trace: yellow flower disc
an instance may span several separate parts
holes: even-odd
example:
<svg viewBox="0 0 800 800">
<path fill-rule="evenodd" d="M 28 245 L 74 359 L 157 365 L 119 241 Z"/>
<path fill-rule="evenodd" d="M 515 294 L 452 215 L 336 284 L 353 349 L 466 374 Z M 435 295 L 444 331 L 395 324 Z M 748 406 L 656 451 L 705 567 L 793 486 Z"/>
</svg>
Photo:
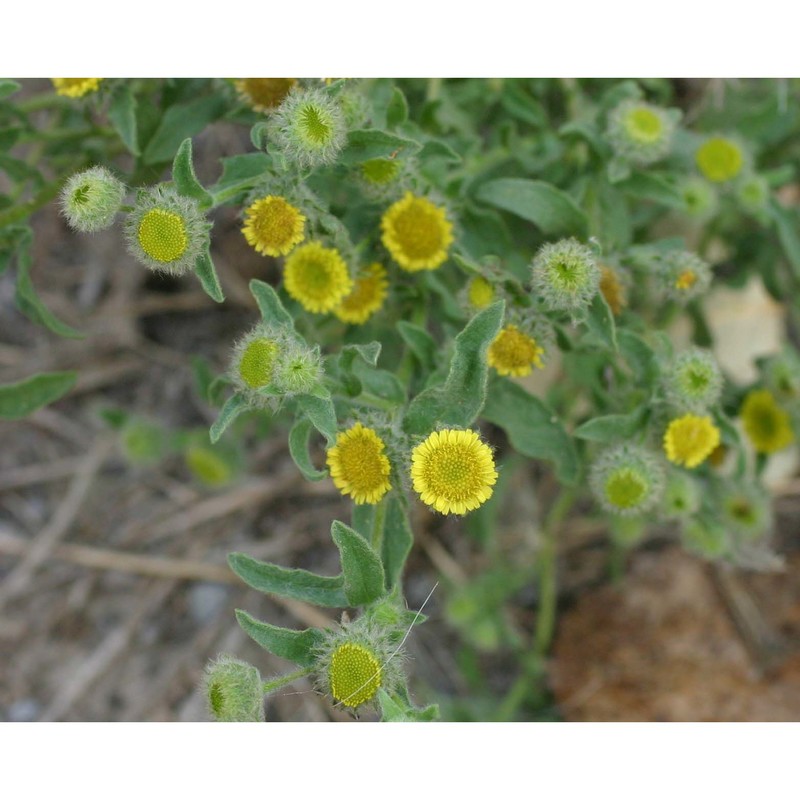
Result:
<svg viewBox="0 0 800 800">
<path fill-rule="evenodd" d="M 607 480 L 604 488 L 607 501 L 614 507 L 621 510 L 633 508 L 640 504 L 650 488 L 650 486 L 644 476 L 630 468 L 622 468 L 612 473 Z"/>
<path fill-rule="evenodd" d="M 384 214 L 382 220 L 382 241 L 396 262 L 407 271 L 413 272 L 426 269 L 431 270 L 437 268 L 446 260 L 448 247 L 453 242 L 452 225 L 446 218 L 445 209 L 438 207 L 430 201 L 407 192 L 403 198 L 392 205 Z"/>
<path fill-rule="evenodd" d="M 756 390 L 748 393 L 744 401 L 740 412 L 744 429 L 757 452 L 769 454 L 776 452 L 790 445 L 795 439 L 789 414 L 779 406 L 769 390 Z"/>
<path fill-rule="evenodd" d="M 454 513 L 461 515 L 477 508 L 490 498 L 497 475 L 491 450 L 479 437 L 475 431 L 448 429 L 431 433 L 425 441 L 415 447 L 412 453 L 411 475 L 414 489 L 425 504 L 444 514 Z"/>
<path fill-rule="evenodd" d="M 710 417 L 688 414 L 670 422 L 664 437 L 664 447 L 667 458 L 673 463 L 691 468 L 696 467 L 709 457 L 720 443 L 720 431 L 713 423 Z"/>
<path fill-rule="evenodd" d="M 287 292 L 307 310 L 316 313 L 326 313 L 332 311 L 353 288 L 353 283 L 349 276 L 346 264 L 336 249 L 327 248 L 315 241 L 295 249 L 287 259 L 285 266 L 284 282 Z"/>
<path fill-rule="evenodd" d="M 288 254 L 296 245 L 303 241 L 306 217 L 295 207 L 287 202 L 283 197 L 271 195 L 260 199 L 251 204 L 246 211 L 246 219 L 242 231 L 247 241 L 259 253 L 275 257 Z"/>
<path fill-rule="evenodd" d="M 347 642 L 336 648 L 331 657 L 328 677 L 332 696 L 337 702 L 349 707 L 354 708 L 371 700 L 382 686 L 382 668 L 380 662 L 370 650 L 359 644 Z"/>
<path fill-rule="evenodd" d="M 364 162 L 360 165 L 362 177 L 369 183 L 381 186 L 391 183 L 398 175 L 400 171 L 400 163 L 395 160 L 386 158 L 376 158 Z"/>
<path fill-rule="evenodd" d="M 467 293 L 468 299 L 471 305 L 478 309 L 482 309 L 488 306 L 494 298 L 495 292 L 493 285 L 481 276 L 476 276 L 469 282 Z"/>
<path fill-rule="evenodd" d="M 696 154 L 696 163 L 703 175 L 710 181 L 719 183 L 731 180 L 739 175 L 744 163 L 744 157 L 741 149 L 735 142 L 723 137 L 711 137 L 698 150 Z"/>
<path fill-rule="evenodd" d="M 262 338 L 254 340 L 247 345 L 242 354 L 238 367 L 239 375 L 244 383 L 251 388 L 256 389 L 267 385 L 271 381 L 278 348 L 277 342 Z"/>
<path fill-rule="evenodd" d="M 364 275 L 356 279 L 354 287 L 350 292 L 332 312 L 341 320 L 351 324 L 363 324 L 373 314 L 382 307 L 388 291 L 388 283 L 384 267 L 378 263 L 374 263 L 369 267 Z"/>
<path fill-rule="evenodd" d="M 391 486 L 389 478 L 391 468 L 389 460 L 384 453 L 385 444 L 373 429 L 364 427 L 361 423 L 357 423 L 347 431 L 338 433 L 336 445 L 327 452 L 327 464 L 335 486 L 345 495 L 350 495 L 356 505 L 378 503 Z"/>
<path fill-rule="evenodd" d="M 521 377 L 531 373 L 534 366 L 541 369 L 543 365 L 541 357 L 545 352 L 533 338 L 524 333 L 516 325 L 507 325 L 498 334 L 488 348 L 487 357 L 487 363 L 496 369 L 499 375 Z"/>
<path fill-rule="evenodd" d="M 637 142 L 647 144 L 657 141 L 663 136 L 664 126 L 662 118 L 652 110 L 644 106 L 638 106 L 631 109 L 624 118 L 625 129 L 631 139 Z"/>
<path fill-rule="evenodd" d="M 599 288 L 610 309 L 615 316 L 619 315 L 627 304 L 627 294 L 625 288 L 616 271 L 608 266 L 602 266 Z"/>
<path fill-rule="evenodd" d="M 155 208 L 149 211 L 142 217 L 137 234 L 139 243 L 143 251 L 151 258 L 158 262 L 167 264 L 178 260 L 186 250 L 188 245 L 188 238 L 185 223 L 181 216 L 175 213 L 161 209 Z"/>
<path fill-rule="evenodd" d="M 51 80 L 56 90 L 57 94 L 73 98 L 77 98 L 94 91 L 98 89 L 101 78 L 53 78 Z"/>
<path fill-rule="evenodd" d="M 297 83 L 296 79 L 290 78 L 246 78 L 236 80 L 234 84 L 242 100 L 250 106 L 255 112 L 267 112 L 276 108 L 281 104 L 290 91 Z"/>
<path fill-rule="evenodd" d="M 692 288 L 698 279 L 697 275 L 692 269 L 685 269 L 677 277 L 675 281 L 674 286 L 676 289 L 685 291 Z"/>
</svg>

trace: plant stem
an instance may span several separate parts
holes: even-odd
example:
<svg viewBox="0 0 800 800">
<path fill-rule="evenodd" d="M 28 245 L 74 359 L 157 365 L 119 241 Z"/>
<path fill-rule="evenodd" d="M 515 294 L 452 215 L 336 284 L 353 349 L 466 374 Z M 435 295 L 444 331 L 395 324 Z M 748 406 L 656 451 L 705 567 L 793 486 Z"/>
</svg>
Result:
<svg viewBox="0 0 800 800">
<path fill-rule="evenodd" d="M 544 656 L 548 650 L 554 634 L 557 599 L 557 532 L 574 501 L 577 490 L 563 488 L 553 504 L 545 520 L 542 530 L 542 546 L 538 556 L 537 568 L 539 587 L 539 601 L 534 642 L 534 652 L 539 656 Z"/>
<path fill-rule="evenodd" d="M 280 688 L 293 682 L 298 679 L 308 675 L 313 671 L 313 667 L 306 667 L 289 674 L 279 677 L 267 682 L 264 682 L 262 687 L 265 695 L 271 693 Z"/>
<path fill-rule="evenodd" d="M 379 502 L 376 507 L 373 522 L 371 537 L 371 544 L 373 549 L 379 556 L 381 555 L 384 529 L 387 505 L 385 499 Z"/>
</svg>

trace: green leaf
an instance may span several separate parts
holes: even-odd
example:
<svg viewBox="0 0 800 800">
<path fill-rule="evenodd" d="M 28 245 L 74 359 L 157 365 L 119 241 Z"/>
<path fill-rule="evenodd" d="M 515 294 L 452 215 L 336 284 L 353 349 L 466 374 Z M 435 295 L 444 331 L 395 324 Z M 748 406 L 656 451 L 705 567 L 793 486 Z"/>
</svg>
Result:
<svg viewBox="0 0 800 800">
<path fill-rule="evenodd" d="M 201 97 L 188 102 L 172 105 L 163 115 L 156 130 L 144 150 L 143 160 L 146 165 L 172 161 L 182 141 L 199 133 L 211 122 L 222 116 L 227 108 L 224 98 L 220 93 Z"/>
<path fill-rule="evenodd" d="M 323 398 L 311 395 L 302 395 L 297 398 L 298 406 L 312 424 L 326 439 L 329 446 L 335 442 L 338 426 L 334 404 L 331 398 Z"/>
<path fill-rule="evenodd" d="M 344 592 L 349 605 L 355 607 L 370 604 L 385 594 L 385 579 L 383 566 L 379 557 L 364 538 L 350 527 L 338 521 L 333 521 L 331 531 L 333 540 L 340 552 L 344 582 Z"/>
<path fill-rule="evenodd" d="M 29 230 L 23 235 L 19 245 L 16 287 L 16 304 L 20 311 L 33 321 L 43 325 L 58 335 L 67 338 L 82 339 L 85 335 L 76 329 L 62 322 L 49 311 L 37 295 L 30 277 L 31 259 L 30 251 L 31 235 Z"/>
<path fill-rule="evenodd" d="M 406 401 L 406 388 L 393 372 L 369 366 L 365 361 L 358 359 L 353 364 L 353 374 L 361 382 L 362 392 L 374 395 L 394 405 L 403 405 Z"/>
<path fill-rule="evenodd" d="M 363 504 L 353 504 L 351 521 L 353 529 L 366 539 L 370 538 L 373 529 L 376 510 L 376 505 L 365 503 Z"/>
<path fill-rule="evenodd" d="M 481 416 L 505 430 L 511 444 L 520 454 L 553 462 L 557 476 L 564 484 L 574 485 L 579 477 L 580 465 L 574 443 L 554 413 L 538 398 L 530 394 L 517 384 L 502 378 L 493 384 Z"/>
<path fill-rule="evenodd" d="M 267 172 L 271 164 L 271 158 L 262 152 L 254 152 L 222 159 L 223 171 L 219 181 L 208 190 L 215 198 L 224 192 L 225 196 L 233 200 L 238 192 L 246 192 L 252 187 L 255 181 Z"/>
<path fill-rule="evenodd" d="M 381 350 L 381 345 L 378 341 L 367 344 L 357 344 L 345 345 L 341 350 L 337 360 L 337 364 L 346 393 L 352 397 L 358 396 L 362 391 L 362 384 L 359 378 L 354 374 L 354 365 L 357 358 L 362 359 L 365 364 L 371 367 L 375 367 Z"/>
<path fill-rule="evenodd" d="M 387 106 L 386 115 L 387 126 L 393 128 L 404 123 L 407 119 L 409 110 L 407 101 L 403 92 L 397 87 L 393 87 L 391 98 Z"/>
<path fill-rule="evenodd" d="M 21 89 L 21 85 L 16 81 L 9 79 L 0 79 L 0 100 L 4 99 L 14 93 Z"/>
<path fill-rule="evenodd" d="M 387 505 L 382 542 L 382 558 L 386 577 L 387 589 L 390 590 L 399 584 L 407 558 L 413 546 L 414 540 L 408 518 L 406 506 L 403 498 L 398 494 L 393 494 L 385 501 Z"/>
<path fill-rule="evenodd" d="M 777 201 L 772 201 L 770 208 L 771 216 L 775 223 L 779 239 L 787 259 L 796 277 L 800 277 L 800 238 L 798 217 L 789 210 L 780 205 Z"/>
<path fill-rule="evenodd" d="M 206 294 L 211 297 L 214 301 L 219 303 L 224 302 L 225 298 L 213 263 L 208 245 L 198 258 L 195 265 L 195 272 Z"/>
<path fill-rule="evenodd" d="M 636 374 L 638 381 L 649 387 L 659 375 L 658 358 L 654 350 L 638 335 L 622 327 L 617 333 L 617 337 L 620 351 L 627 363 Z"/>
<path fill-rule="evenodd" d="M 412 706 L 402 697 L 398 695 L 389 695 L 382 687 L 378 692 L 378 699 L 381 712 L 381 722 L 426 722 L 438 720 L 440 715 L 438 705 L 430 705 L 424 708 L 416 708 Z"/>
<path fill-rule="evenodd" d="M 403 423 L 406 433 L 424 435 L 440 425 L 451 425 L 457 427 L 468 427 L 480 413 L 486 398 L 486 387 L 488 372 L 486 353 L 489 345 L 499 331 L 504 315 L 505 305 L 502 301 L 493 304 L 476 315 L 456 337 L 449 373 L 444 385 L 431 387 L 420 393 L 410 404 Z"/>
<path fill-rule="evenodd" d="M 610 349 L 616 353 L 618 346 L 614 316 L 603 295 L 598 291 L 589 307 L 586 319 L 588 329 L 602 342 Z"/>
<path fill-rule="evenodd" d="M 283 628 L 259 621 L 240 609 L 236 609 L 235 613 L 238 622 L 241 627 L 253 640 L 270 653 L 297 664 L 302 667 L 312 667 L 316 660 L 315 651 L 322 642 L 324 635 L 322 631 L 312 628 L 299 631 Z"/>
<path fill-rule="evenodd" d="M 649 414 L 649 410 L 644 406 L 628 414 L 614 414 L 596 417 L 580 425 L 573 433 L 576 438 L 599 442 L 609 442 L 619 439 L 627 439 L 631 437 L 642 428 Z"/>
<path fill-rule="evenodd" d="M 22 160 L 10 157 L 4 154 L 0 153 L 0 170 L 4 171 L 14 182 L 21 183 L 30 180 L 37 186 L 41 186 L 45 183 L 41 173 L 34 167 Z"/>
<path fill-rule="evenodd" d="M 454 163 L 460 163 L 463 159 L 459 154 L 443 141 L 435 139 L 432 139 L 424 144 L 418 155 L 419 161 L 423 163 L 431 158 L 441 158 Z"/>
<path fill-rule="evenodd" d="M 435 341 L 425 329 L 417 325 L 402 320 L 397 323 L 397 329 L 404 341 L 426 372 L 431 372 L 435 367 L 437 346 Z"/>
<path fill-rule="evenodd" d="M 479 186 L 476 197 L 484 202 L 510 212 L 533 223 L 548 235 L 572 234 L 584 238 L 588 235 L 588 218 L 577 206 L 571 197 L 553 185 L 540 181 L 518 178 L 501 178 L 490 181 Z"/>
<path fill-rule="evenodd" d="M 210 439 L 212 443 L 216 443 L 219 439 L 225 430 L 240 414 L 249 409 L 249 404 L 247 400 L 243 395 L 236 393 L 231 396 L 225 403 L 210 430 Z"/>
<path fill-rule="evenodd" d="M 0 385 L 0 418 L 10 420 L 16 420 L 24 417 L 36 410 L 60 398 L 72 388 L 77 378 L 77 372 L 67 372 L 41 373 L 16 383 Z"/>
<path fill-rule="evenodd" d="M 173 161 L 172 172 L 173 180 L 178 191 L 182 195 L 197 201 L 203 210 L 210 208 L 213 202 L 211 195 L 207 192 L 197 179 L 193 166 L 192 145 L 192 140 L 188 138 L 181 143 Z"/>
<path fill-rule="evenodd" d="M 138 133 L 136 112 L 137 108 L 137 101 L 127 82 L 119 85 L 112 96 L 108 111 L 108 116 L 112 125 L 129 151 L 136 157 L 141 153 L 138 143 Z"/>
<path fill-rule="evenodd" d="M 305 478 L 311 481 L 318 481 L 324 479 L 328 474 L 326 470 L 319 470 L 315 468 L 309 454 L 309 445 L 310 435 L 313 429 L 312 423 L 306 417 L 296 421 L 290 432 L 288 441 L 290 454 L 295 463 Z"/>
<path fill-rule="evenodd" d="M 346 146 L 339 158 L 339 162 L 343 164 L 353 164 L 377 158 L 402 156 L 407 157 L 417 152 L 420 148 L 419 143 L 378 129 L 363 129 L 349 132 Z"/>
<path fill-rule="evenodd" d="M 343 608 L 348 606 L 348 600 L 343 590 L 344 582 L 343 576 L 329 577 L 317 575 L 302 569 L 290 569 L 257 560 L 245 554 L 235 552 L 228 555 L 228 562 L 232 570 L 248 585 L 259 591 L 309 603 L 323 607 L 336 607 Z"/>
<path fill-rule="evenodd" d="M 255 299 L 264 322 L 286 326 L 293 331 L 294 327 L 293 318 L 286 310 L 273 287 L 257 279 L 252 279 L 249 285 L 251 293 Z"/>
<path fill-rule="evenodd" d="M 676 185 L 663 176 L 648 172 L 637 172 L 618 184 L 617 188 L 637 199 L 651 201 L 672 208 L 683 208 L 685 204 L 682 196 Z"/>
</svg>

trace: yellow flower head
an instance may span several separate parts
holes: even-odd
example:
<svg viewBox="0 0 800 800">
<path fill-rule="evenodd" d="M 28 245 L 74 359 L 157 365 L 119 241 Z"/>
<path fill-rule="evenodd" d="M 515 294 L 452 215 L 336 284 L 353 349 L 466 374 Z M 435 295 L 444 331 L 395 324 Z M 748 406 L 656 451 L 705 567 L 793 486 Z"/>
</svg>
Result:
<svg viewBox="0 0 800 800">
<path fill-rule="evenodd" d="M 384 452 L 385 444 L 373 429 L 365 427 L 360 423 L 356 423 L 352 428 L 337 435 L 336 445 L 327 452 L 327 463 L 335 486 L 345 495 L 350 495 L 356 505 L 378 503 L 391 486 L 389 479 L 391 468 L 389 460 Z"/>
<path fill-rule="evenodd" d="M 413 450 L 411 472 L 413 487 L 424 503 L 444 514 L 454 513 L 460 515 L 477 508 L 491 497 L 494 485 L 498 477 L 491 450 L 473 430 L 447 429 L 433 432 Z"/>
<path fill-rule="evenodd" d="M 795 439 L 789 414 L 778 405 L 773 395 L 768 389 L 750 391 L 744 401 L 740 412 L 744 429 L 757 452 L 769 454 L 776 452 L 790 445 Z"/>
<path fill-rule="evenodd" d="M 373 699 L 382 685 L 382 667 L 375 654 L 363 645 L 353 642 L 345 642 L 337 647 L 331 655 L 328 678 L 331 694 L 338 703 L 353 708 L 368 702 Z"/>
<path fill-rule="evenodd" d="M 241 99 L 255 111 L 265 113 L 277 108 L 283 101 L 297 82 L 294 78 L 245 78 L 234 81 L 234 85 Z"/>
<path fill-rule="evenodd" d="M 303 241 L 306 218 L 296 207 L 288 203 L 283 197 L 270 195 L 254 201 L 247 209 L 245 222 L 242 231 L 249 244 L 260 254 L 276 257 L 288 254 L 296 245 Z"/>
<path fill-rule="evenodd" d="M 607 266 L 603 265 L 601 268 L 601 274 L 599 286 L 601 292 L 609 307 L 614 315 L 618 316 L 627 305 L 627 293 L 626 288 L 619 276 L 617 271 Z"/>
<path fill-rule="evenodd" d="M 351 324 L 363 324 L 377 311 L 381 308 L 387 295 L 388 287 L 388 282 L 385 269 L 380 263 L 374 263 L 368 267 L 364 274 L 356 279 L 352 290 L 332 312 L 342 321 Z"/>
<path fill-rule="evenodd" d="M 664 447 L 667 458 L 673 463 L 690 468 L 696 467 L 708 458 L 720 443 L 720 432 L 709 416 L 698 416 L 691 414 L 687 414 L 671 421 L 664 436 Z"/>
<path fill-rule="evenodd" d="M 482 309 L 488 307 L 495 297 L 495 289 L 492 283 L 479 275 L 472 278 L 468 285 L 467 292 L 467 297 L 470 305 L 477 309 Z"/>
<path fill-rule="evenodd" d="M 316 313 L 326 313 L 332 311 L 349 294 L 353 287 L 346 265 L 337 249 L 325 248 L 320 242 L 312 242 L 296 248 L 286 260 L 284 281 L 287 292 L 307 310 Z"/>
<path fill-rule="evenodd" d="M 88 93 L 97 91 L 101 78 L 52 78 L 51 80 L 56 90 L 57 94 L 73 98 L 78 98 Z"/>
<path fill-rule="evenodd" d="M 540 347 L 536 340 L 522 331 L 516 325 L 508 324 L 501 330 L 490 345 L 487 352 L 487 361 L 489 365 L 495 368 L 500 375 L 520 377 L 530 374 L 534 367 L 541 369 L 543 365 L 541 357 L 544 353 L 544 349 Z"/>
<path fill-rule="evenodd" d="M 730 181 L 739 175 L 744 165 L 744 154 L 741 147 L 733 140 L 719 136 L 715 136 L 706 140 L 696 152 L 696 163 L 702 174 L 709 180 L 716 183 Z"/>
<path fill-rule="evenodd" d="M 383 243 L 397 263 L 404 269 L 410 272 L 436 269 L 446 260 L 448 247 L 453 242 L 452 225 L 446 218 L 445 209 L 437 206 L 427 199 L 407 192 L 403 198 L 392 205 L 384 214 L 381 222 Z"/>
</svg>

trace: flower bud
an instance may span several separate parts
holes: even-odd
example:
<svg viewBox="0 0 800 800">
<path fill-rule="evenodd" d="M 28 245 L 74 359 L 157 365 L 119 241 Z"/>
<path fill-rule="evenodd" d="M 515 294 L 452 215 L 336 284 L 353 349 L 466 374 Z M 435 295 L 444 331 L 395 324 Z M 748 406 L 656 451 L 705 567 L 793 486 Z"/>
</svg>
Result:
<svg viewBox="0 0 800 800">
<path fill-rule="evenodd" d="M 742 147 L 735 140 L 721 136 L 712 136 L 705 140 L 698 149 L 695 156 L 697 165 L 703 175 L 709 180 L 715 183 L 721 183 L 729 181 L 735 178 L 741 173 L 745 163 L 745 154 Z"/>
<path fill-rule="evenodd" d="M 218 722 L 263 722 L 265 718 L 263 699 L 263 683 L 258 669 L 229 655 L 222 655 L 206 667 L 202 688 L 210 714 Z"/>
<path fill-rule="evenodd" d="M 617 155 L 633 163 L 641 165 L 651 164 L 669 153 L 676 128 L 681 115 L 679 111 L 672 109 L 664 109 L 639 100 L 625 100 L 610 113 L 608 123 L 608 137 Z"/>
<path fill-rule="evenodd" d="M 712 279 L 711 267 L 702 259 L 694 253 L 683 251 L 671 251 L 662 257 L 657 268 L 656 276 L 664 295 L 669 298 L 681 303 L 686 303 L 702 295 L 707 291 Z"/>
<path fill-rule="evenodd" d="M 636 445 L 624 444 L 605 451 L 591 466 L 589 478 L 590 487 L 603 508 L 612 514 L 629 517 L 638 516 L 651 509 L 660 500 L 664 483 L 664 471 L 662 465 L 652 453 Z"/>
<path fill-rule="evenodd" d="M 718 402 L 722 391 L 723 381 L 721 372 L 713 355 L 708 351 L 697 348 L 693 348 L 676 356 L 669 365 L 663 380 L 668 400 L 678 407 L 687 410 L 701 412 L 710 408 Z"/>
<path fill-rule="evenodd" d="M 113 224 L 115 216 L 120 209 L 126 192 L 126 186 L 103 167 L 97 166 L 83 172 L 72 175 L 67 181 L 60 195 L 61 210 L 71 228 L 81 232 L 94 232 L 108 228 Z"/>
<path fill-rule="evenodd" d="M 569 312 L 574 315 L 588 307 L 599 288 L 600 271 L 590 248 L 573 239 L 567 239 L 551 244 L 546 244 L 539 251 L 532 264 L 532 287 L 535 294 L 542 298 L 546 307 L 550 310 Z"/>
</svg>

